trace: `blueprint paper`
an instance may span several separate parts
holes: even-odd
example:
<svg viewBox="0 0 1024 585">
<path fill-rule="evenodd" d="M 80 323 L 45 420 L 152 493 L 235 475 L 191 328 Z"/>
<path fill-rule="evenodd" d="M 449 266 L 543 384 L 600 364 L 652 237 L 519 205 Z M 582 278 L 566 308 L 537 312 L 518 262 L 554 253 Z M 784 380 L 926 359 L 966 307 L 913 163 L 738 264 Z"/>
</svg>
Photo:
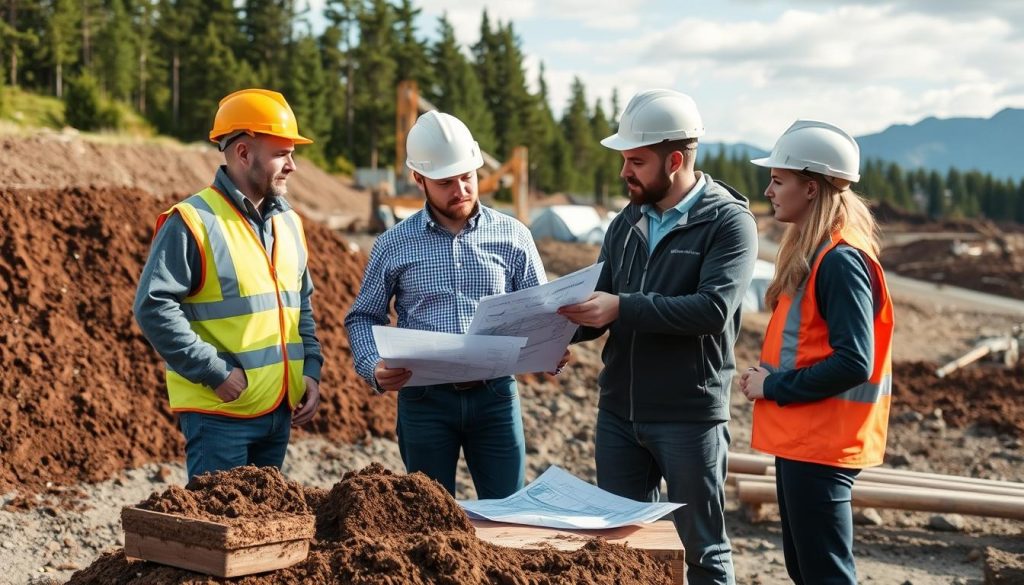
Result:
<svg viewBox="0 0 1024 585">
<path fill-rule="evenodd" d="M 551 372 L 555 370 L 576 330 L 577 326 L 556 312 L 560 307 L 585 301 L 594 291 L 603 265 L 603 261 L 544 284 L 515 292 L 483 297 L 479 303 L 469 328 L 468 334 L 527 337 L 528 341 L 520 353 L 515 368 L 515 373 Z"/>
<path fill-rule="evenodd" d="M 412 378 L 407 382 L 406 386 L 416 386 L 490 379 L 514 374 L 516 362 L 523 346 L 528 340 L 523 337 L 464 335 L 380 326 L 373 326 L 372 331 L 378 352 L 389 368 L 406 368 L 413 372 Z"/>
<path fill-rule="evenodd" d="M 504 499 L 480 500 L 464 500 L 458 502 L 471 518 L 562 529 L 605 529 L 637 524 L 648 524 L 658 520 L 685 504 L 671 503 L 648 503 L 635 501 L 612 494 L 579 479 L 556 466 L 551 466 L 532 483 Z"/>
</svg>

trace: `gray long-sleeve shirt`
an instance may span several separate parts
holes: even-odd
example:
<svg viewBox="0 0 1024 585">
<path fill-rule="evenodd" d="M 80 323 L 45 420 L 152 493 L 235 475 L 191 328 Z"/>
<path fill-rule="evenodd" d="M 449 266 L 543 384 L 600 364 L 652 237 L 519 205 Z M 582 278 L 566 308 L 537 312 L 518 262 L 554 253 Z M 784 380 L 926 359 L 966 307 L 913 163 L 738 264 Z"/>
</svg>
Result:
<svg viewBox="0 0 1024 585">
<path fill-rule="evenodd" d="M 134 304 L 135 318 L 146 337 L 170 368 L 192 382 L 216 388 L 227 379 L 233 366 L 219 356 L 215 347 L 201 339 L 192 329 L 181 308 L 181 301 L 201 285 L 202 261 L 198 245 L 180 216 L 172 214 L 153 239 L 149 256 L 140 278 Z M 227 174 L 226 167 L 221 166 L 216 175 L 213 186 L 226 195 L 250 224 L 269 254 L 273 249 L 274 239 L 271 217 L 291 209 L 286 199 L 276 197 L 266 199 L 262 213 L 239 191 Z M 311 298 L 314 288 L 307 268 L 302 277 L 299 331 L 304 347 L 304 374 L 319 381 L 323 361 L 320 343 L 316 334 Z"/>
</svg>

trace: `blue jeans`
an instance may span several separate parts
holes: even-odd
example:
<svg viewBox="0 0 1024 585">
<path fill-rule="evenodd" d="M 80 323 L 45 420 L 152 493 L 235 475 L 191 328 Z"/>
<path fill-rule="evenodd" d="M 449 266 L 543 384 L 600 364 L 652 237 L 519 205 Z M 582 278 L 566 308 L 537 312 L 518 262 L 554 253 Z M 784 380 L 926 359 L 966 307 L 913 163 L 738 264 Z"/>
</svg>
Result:
<svg viewBox="0 0 1024 585">
<path fill-rule="evenodd" d="M 202 473 L 227 470 L 246 465 L 282 467 L 290 436 L 291 412 L 286 399 L 281 405 L 273 411 L 257 418 L 245 419 L 202 413 L 182 412 L 179 416 L 179 424 L 185 438 L 186 464 L 189 481 Z"/>
<path fill-rule="evenodd" d="M 672 514 L 678 534 L 684 546 L 687 566 L 686 582 L 693 585 L 736 585 L 730 543 L 726 533 L 724 520 L 726 460 L 730 438 L 726 422 L 696 422 L 640 423 L 628 421 L 604 409 L 599 409 L 596 430 L 596 468 L 599 487 L 614 494 L 639 501 L 659 501 L 659 484 L 664 477 L 667 485 L 669 502 L 686 504 Z"/>
<path fill-rule="evenodd" d="M 788 573 L 794 584 L 855 585 L 857 581 L 853 554 L 852 489 L 858 470 L 802 462 L 776 457 L 776 486 L 781 519 L 785 560 Z"/>
<path fill-rule="evenodd" d="M 515 379 L 510 377 L 491 379 L 471 389 L 458 390 L 451 384 L 407 387 L 399 390 L 397 432 L 401 456 L 408 472 L 422 472 L 439 482 L 449 493 L 454 494 L 456 470 L 460 448 L 463 452 L 479 499 L 503 498 L 522 488 L 525 480 L 525 444 L 519 398 Z"/>
</svg>

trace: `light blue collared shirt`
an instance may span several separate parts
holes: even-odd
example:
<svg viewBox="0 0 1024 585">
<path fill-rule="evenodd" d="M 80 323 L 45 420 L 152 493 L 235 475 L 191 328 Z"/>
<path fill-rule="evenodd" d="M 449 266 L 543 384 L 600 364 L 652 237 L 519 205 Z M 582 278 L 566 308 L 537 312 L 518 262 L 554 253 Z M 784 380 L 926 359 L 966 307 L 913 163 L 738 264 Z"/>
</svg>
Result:
<svg viewBox="0 0 1024 585">
<path fill-rule="evenodd" d="M 694 186 L 681 200 L 677 205 L 659 214 L 656 206 L 648 204 L 642 205 L 641 210 L 648 216 L 648 234 L 649 254 L 653 254 L 658 243 L 673 227 L 681 222 L 685 223 L 689 211 L 702 196 L 707 184 L 704 174 L 700 173 L 698 180 Z"/>
</svg>

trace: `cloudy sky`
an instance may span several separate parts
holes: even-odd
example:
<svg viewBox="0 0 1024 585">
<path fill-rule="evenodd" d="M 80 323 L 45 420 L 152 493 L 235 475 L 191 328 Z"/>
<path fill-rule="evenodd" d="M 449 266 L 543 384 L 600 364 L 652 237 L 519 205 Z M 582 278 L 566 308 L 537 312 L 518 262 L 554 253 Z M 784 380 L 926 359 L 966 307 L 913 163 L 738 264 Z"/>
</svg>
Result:
<svg viewBox="0 0 1024 585">
<path fill-rule="evenodd" d="M 522 41 L 530 81 L 535 80 L 538 64 L 543 60 L 554 110 L 559 113 L 567 101 L 572 77 L 580 76 L 591 100 L 603 98 L 606 108 L 613 88 L 618 88 L 622 106 L 636 90 L 664 86 L 691 94 L 700 106 L 711 142 L 746 142 L 766 148 L 797 117 L 829 120 L 858 135 L 879 131 L 894 123 L 914 123 L 926 117 L 989 117 L 1005 107 L 1024 107 L 1024 0 L 864 0 L 857 2 L 818 0 L 497 0 L 491 1 L 417 0 L 423 11 L 419 29 L 424 38 L 434 38 L 437 17 L 446 12 L 461 42 L 468 45 L 478 40 L 481 11 L 486 7 L 493 21 L 512 21 Z"/>
</svg>

